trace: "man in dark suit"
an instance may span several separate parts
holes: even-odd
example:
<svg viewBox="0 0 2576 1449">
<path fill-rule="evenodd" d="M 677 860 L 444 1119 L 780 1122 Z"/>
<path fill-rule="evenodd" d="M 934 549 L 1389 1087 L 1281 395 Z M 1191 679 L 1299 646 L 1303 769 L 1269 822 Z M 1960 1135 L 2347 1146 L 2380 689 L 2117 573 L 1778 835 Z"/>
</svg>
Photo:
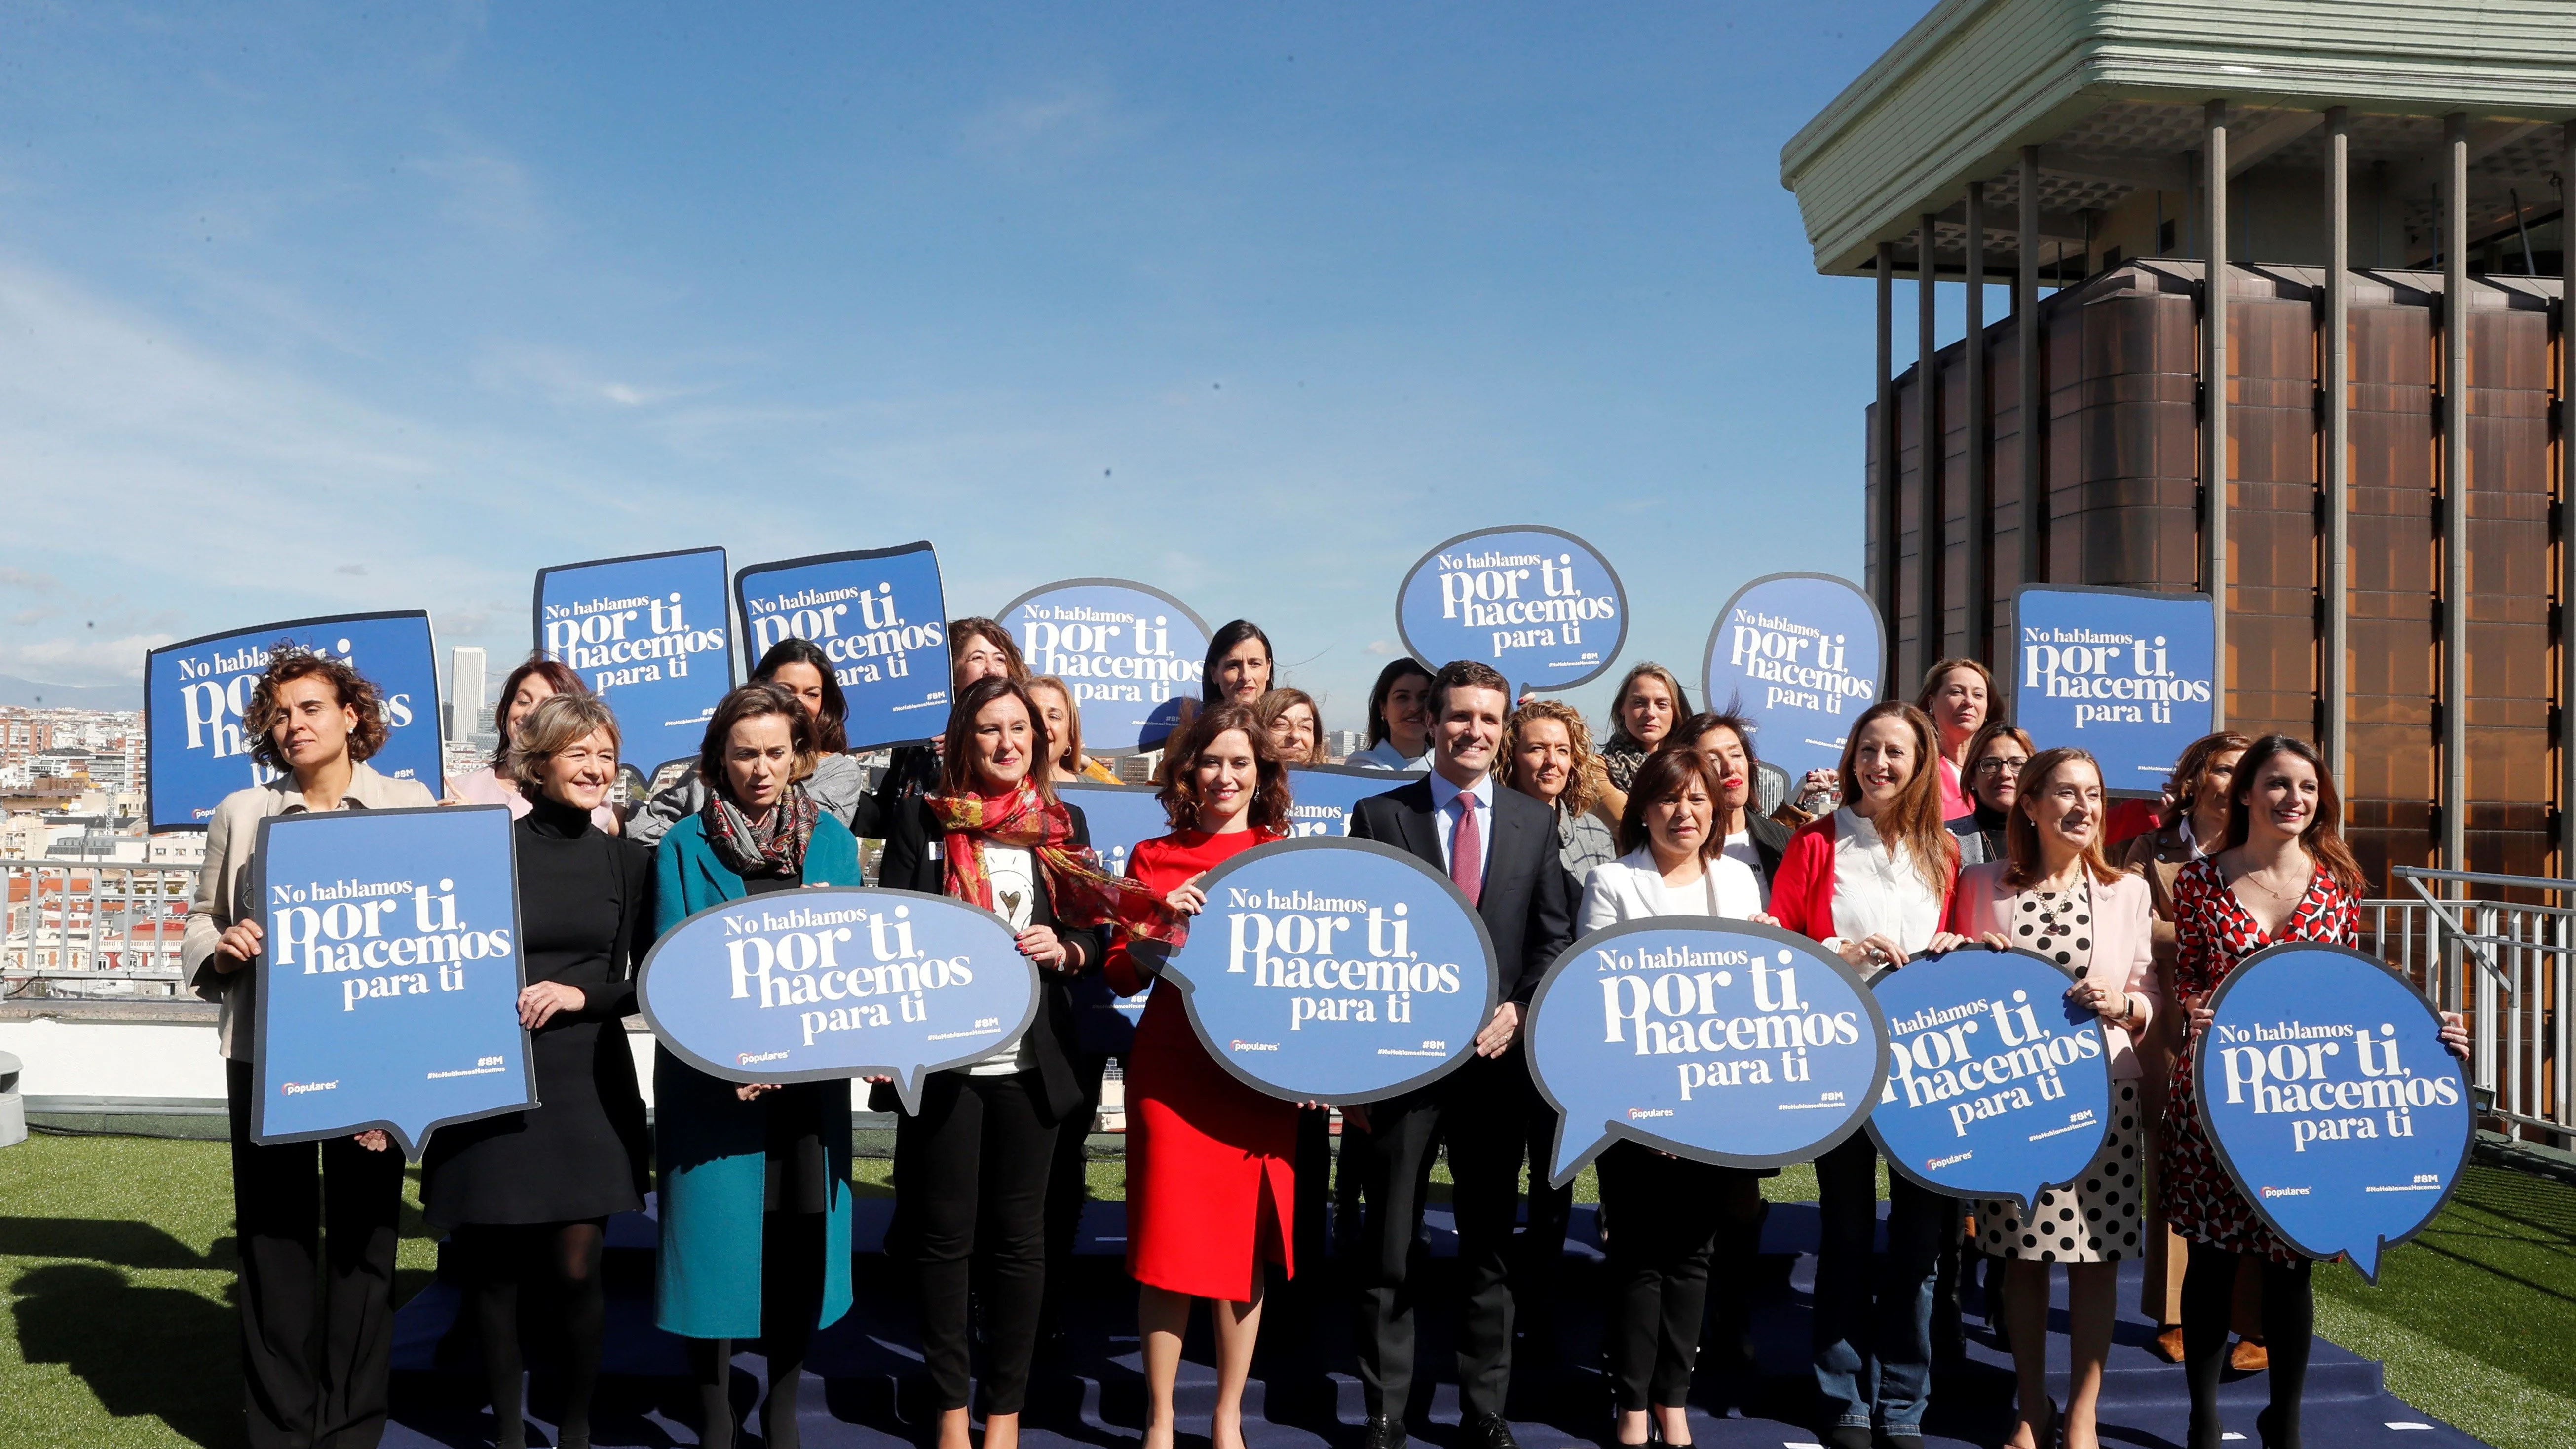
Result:
<svg viewBox="0 0 2576 1449">
<path fill-rule="evenodd" d="M 1501 1002 L 1475 1041 L 1475 1056 L 1440 1083 L 1345 1115 L 1364 1130 L 1345 1138 L 1344 1171 L 1359 1172 L 1365 1207 L 1353 1256 L 1360 1288 L 1357 1346 L 1368 1416 L 1365 1449 L 1402 1449 L 1414 1367 L 1413 1287 L 1408 1272 L 1436 1142 L 1446 1139 L 1453 1178 L 1463 1309 L 1458 1342 L 1463 1431 L 1460 1449 L 1519 1449 L 1503 1416 L 1510 1377 L 1513 1308 L 1508 1271 L 1529 1118 L 1548 1111 L 1528 1073 L 1519 1038 L 1522 1021 L 1540 977 L 1573 938 L 1574 890 L 1559 860 L 1554 818 L 1546 805 L 1498 785 L 1492 776 L 1510 698 L 1505 678 L 1481 662 L 1455 661 L 1441 668 L 1431 688 L 1432 758 L 1429 776 L 1356 805 L 1348 833 L 1407 851 L 1452 879 L 1481 915 L 1494 947 Z"/>
</svg>

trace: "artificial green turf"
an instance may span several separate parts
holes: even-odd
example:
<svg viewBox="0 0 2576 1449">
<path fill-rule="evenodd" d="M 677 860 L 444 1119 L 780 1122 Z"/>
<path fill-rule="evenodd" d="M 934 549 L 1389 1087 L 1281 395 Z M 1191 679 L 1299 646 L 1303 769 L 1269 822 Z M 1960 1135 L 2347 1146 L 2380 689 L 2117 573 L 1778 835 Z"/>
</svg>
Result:
<svg viewBox="0 0 2576 1449">
<path fill-rule="evenodd" d="M 2385 1363 L 2388 1385 L 2400 1398 L 2500 1446 L 2563 1446 L 2576 1441 L 2576 1188 L 2497 1166 L 2471 1166 L 2444 1212 L 2417 1237 L 2384 1255 L 2376 1288 L 2345 1264 L 2324 1267 L 2316 1274 L 2319 1333 Z"/>
<path fill-rule="evenodd" d="M 0 1155 L 0 1446 L 233 1446 L 240 1442 L 228 1151 L 222 1142 L 39 1136 Z M 2506 1170 L 2478 1166 L 2432 1228 L 2386 1256 L 2376 1289 L 2342 1266 L 2319 1273 L 2319 1329 L 2326 1337 L 2386 1361 L 2390 1389 L 2412 1403 L 2506 1449 L 2544 1449 L 2576 1442 L 2576 1224 L 2576 1188 Z M 429 1280 L 436 1250 L 418 1214 L 416 1172 L 408 1190 L 396 1291 L 405 1298 Z M 1086 1165 L 1092 1195 L 1109 1200 L 1124 1195 L 1124 1161 L 1096 1154 Z M 1781 1202 L 1815 1197 L 1813 1169 L 1795 1166 L 1764 1182 L 1765 1195 Z M 889 1193 L 884 1158 L 858 1159 L 859 1192 Z M 1596 1200 L 1590 1172 L 1576 1186 L 1579 1201 Z"/>
</svg>

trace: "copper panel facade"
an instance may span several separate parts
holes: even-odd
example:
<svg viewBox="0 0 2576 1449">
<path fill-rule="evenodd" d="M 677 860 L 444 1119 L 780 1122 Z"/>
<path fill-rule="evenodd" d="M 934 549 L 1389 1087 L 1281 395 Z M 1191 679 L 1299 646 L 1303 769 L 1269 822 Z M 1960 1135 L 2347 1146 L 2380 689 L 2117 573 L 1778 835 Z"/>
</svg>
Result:
<svg viewBox="0 0 2576 1449">
<path fill-rule="evenodd" d="M 2324 721 L 2318 689 L 2322 609 L 2341 606 L 2348 624 L 2346 830 L 2379 891 L 2390 889 L 2389 865 L 2439 863 L 2434 825 L 2440 785 L 2440 495 L 2438 279 L 2401 273 L 2358 273 L 2350 314 L 2346 589 L 2341 600 L 2322 600 L 2318 313 L 2303 273 L 2239 269 L 2230 300 L 2229 726 L 2316 739 Z M 2128 266 L 2041 300 L 2042 458 L 2048 514 L 2024 526 L 2016 320 L 2005 318 L 1988 329 L 1990 510 L 1982 521 L 1967 517 L 1962 344 L 1942 352 L 1948 529 L 1939 561 L 1952 643 L 1965 623 L 1964 529 L 1988 530 L 1994 661 L 2011 658 L 2009 596 L 2024 580 L 2025 536 L 2051 582 L 2194 591 L 2203 586 L 2199 509 L 2198 307 L 2187 273 Z M 2559 656 L 2564 600 L 2557 599 L 2551 409 L 2557 339 L 2541 299 L 2479 291 L 2469 312 L 2467 698 L 2468 868 L 2524 874 L 2565 873 L 2554 849 Z M 1900 443 L 1896 678 L 1908 690 L 1929 658 L 1920 642 L 1918 421 L 1909 372 L 1896 389 Z"/>
<path fill-rule="evenodd" d="M 2438 741 L 2433 708 L 2437 685 L 2435 374 L 2434 315 L 2421 294 L 2399 293 L 2398 305 L 2351 308 L 2349 355 L 2353 386 L 2349 408 L 2347 625 L 2350 650 L 2345 794 L 2349 837 L 2367 873 L 2383 892 L 2391 883 L 2386 866 L 2434 864 L 2432 809 L 2438 790 Z"/>
<path fill-rule="evenodd" d="M 2022 519 L 2023 477 L 2017 324 L 2007 322 L 1989 344 L 1989 398 L 1994 404 L 1989 450 L 1990 506 L 1988 519 L 1990 578 L 1987 606 L 1990 634 L 1985 659 L 2000 671 L 2009 669 L 2013 657 L 2011 603 L 2013 592 L 2025 582 L 2024 528 Z"/>
<path fill-rule="evenodd" d="M 1888 620 L 1895 677 L 1900 682 L 1919 674 L 1917 659 L 1921 585 L 1924 487 L 1920 466 L 1920 410 L 1916 391 L 1920 368 L 1903 373 L 1892 392 L 1897 415 L 1895 429 L 1898 444 L 1897 477 L 1899 493 L 1895 611 Z"/>
<path fill-rule="evenodd" d="M 2320 731 L 2317 707 L 2317 376 L 2314 315 L 2307 298 L 2236 296 L 2230 306 L 2228 593 L 2226 718 L 2230 728 L 2252 736 L 2281 732 L 2314 740 Z"/>
<path fill-rule="evenodd" d="M 2080 305 L 2056 308 L 2050 319 L 2052 420 L 2049 487 L 2050 578 L 2057 581 L 2188 591 L 2196 586 L 2196 341 L 2190 298 L 2125 290 L 2077 296 Z"/>
<path fill-rule="evenodd" d="M 1963 341 L 1943 350 L 1937 357 L 1942 389 L 1939 400 L 1943 431 L 1943 504 L 1941 597 L 1945 602 L 1932 658 L 1946 657 L 1966 650 L 1967 598 L 1969 589 L 1967 532 L 1971 526 L 1971 501 L 1974 494 L 1967 471 L 1968 419 L 1965 406 L 1968 394 L 1966 349 Z"/>
<path fill-rule="evenodd" d="M 2551 853 L 2549 807 L 2552 791 L 2549 713 L 2554 690 L 2551 669 L 2549 512 L 2553 494 L 2548 416 L 2550 344 L 2547 312 L 2534 309 L 2479 308 L 2470 313 L 2468 329 L 2468 600 L 2467 645 L 2468 811 L 2466 820 L 2468 869 L 2530 875 L 2549 874 Z"/>
</svg>

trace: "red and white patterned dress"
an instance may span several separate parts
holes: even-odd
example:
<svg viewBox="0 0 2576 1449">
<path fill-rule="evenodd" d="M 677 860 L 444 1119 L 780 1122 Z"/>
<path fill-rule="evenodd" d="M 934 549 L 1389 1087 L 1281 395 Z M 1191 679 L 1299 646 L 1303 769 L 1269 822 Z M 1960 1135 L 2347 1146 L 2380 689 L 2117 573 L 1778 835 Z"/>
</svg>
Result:
<svg viewBox="0 0 2576 1449">
<path fill-rule="evenodd" d="M 2282 928 L 2268 937 L 2228 886 L 2213 859 L 2202 858 L 2183 866 L 2175 881 L 2173 909 L 2177 947 L 2171 987 L 2176 1002 L 2197 1001 L 2212 993 L 2244 956 L 2284 941 L 2308 941 L 2352 947 L 2358 944 L 2357 900 L 2321 867 Z M 2288 1264 L 2305 1257 L 2272 1233 L 2231 1180 L 2205 1133 L 2193 1088 L 2193 1043 L 2186 1037 L 2173 1063 L 2159 1162 L 2161 1205 L 2166 1220 L 2180 1235 Z"/>
</svg>

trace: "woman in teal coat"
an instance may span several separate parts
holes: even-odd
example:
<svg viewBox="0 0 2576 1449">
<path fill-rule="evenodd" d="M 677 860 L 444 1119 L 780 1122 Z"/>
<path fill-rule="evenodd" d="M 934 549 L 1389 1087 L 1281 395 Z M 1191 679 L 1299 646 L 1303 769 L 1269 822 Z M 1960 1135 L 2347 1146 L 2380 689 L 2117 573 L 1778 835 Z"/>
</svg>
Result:
<svg viewBox="0 0 2576 1449">
<path fill-rule="evenodd" d="M 815 1329 L 840 1319 L 851 1307 L 850 1088 L 846 1080 L 779 1086 L 738 1084 L 713 1078 L 658 1050 L 654 1071 L 661 1238 L 656 1284 L 657 1326 L 687 1339 L 701 1407 L 701 1444 L 731 1446 L 734 1426 L 727 1379 L 734 1339 L 763 1339 L 771 1385 L 762 1412 L 764 1438 L 771 1449 L 796 1449 L 796 1404 L 806 1347 Z M 727 694 L 710 721 L 700 756 L 700 778 L 717 783 L 702 809 L 670 828 L 657 849 L 657 935 L 700 910 L 752 895 L 807 886 L 862 885 L 856 838 L 840 821 L 819 810 L 801 782 L 817 758 L 814 727 L 795 697 L 777 685 L 756 681 Z"/>
</svg>

